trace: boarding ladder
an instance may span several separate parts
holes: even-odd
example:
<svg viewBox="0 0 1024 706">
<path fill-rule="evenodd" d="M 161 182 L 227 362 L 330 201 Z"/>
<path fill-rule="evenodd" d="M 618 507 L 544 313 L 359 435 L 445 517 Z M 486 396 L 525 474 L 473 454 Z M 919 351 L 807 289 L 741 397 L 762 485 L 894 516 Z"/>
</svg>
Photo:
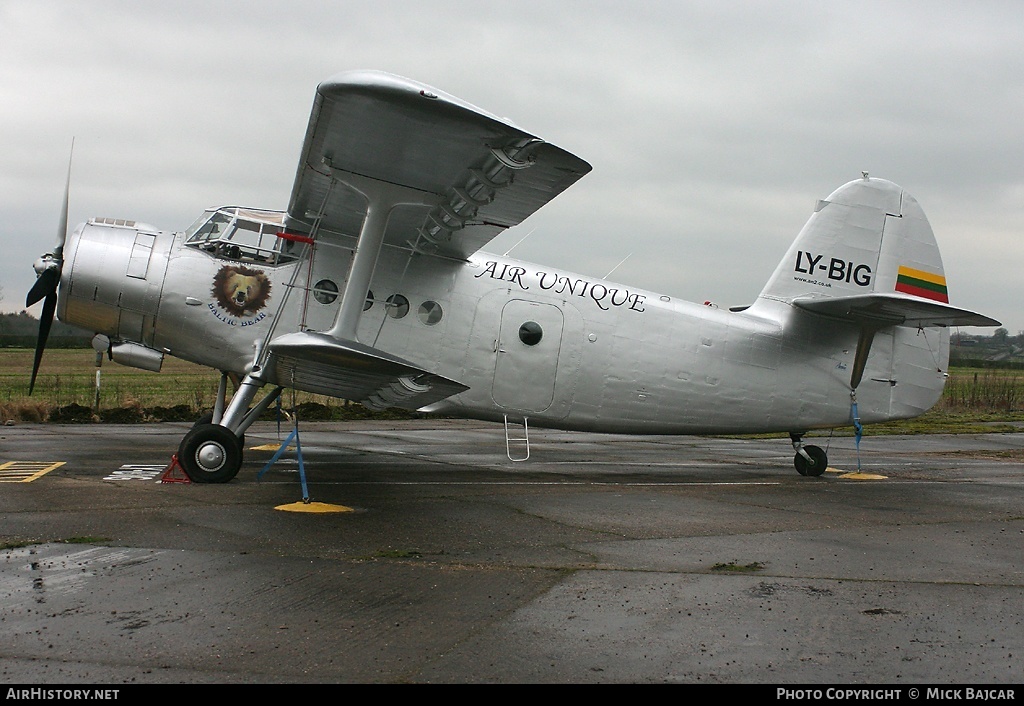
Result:
<svg viewBox="0 0 1024 706">
<path fill-rule="evenodd" d="M 506 442 L 506 450 L 509 461 L 518 462 L 529 460 L 530 452 L 528 430 L 528 418 L 524 416 L 522 419 L 522 437 L 513 437 L 508 415 L 505 413 L 504 418 Z M 513 457 L 513 444 L 522 444 L 517 448 L 521 451 L 519 455 Z M 526 455 L 522 455 L 524 451 Z"/>
</svg>

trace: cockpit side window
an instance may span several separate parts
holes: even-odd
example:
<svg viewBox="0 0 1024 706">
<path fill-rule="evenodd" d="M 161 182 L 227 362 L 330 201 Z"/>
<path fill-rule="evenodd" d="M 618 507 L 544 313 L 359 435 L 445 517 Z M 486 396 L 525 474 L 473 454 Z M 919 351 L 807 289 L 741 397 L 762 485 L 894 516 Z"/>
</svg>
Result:
<svg viewBox="0 0 1024 706">
<path fill-rule="evenodd" d="M 222 259 L 256 263 L 263 265 L 278 265 L 298 259 L 289 249 L 283 249 L 284 242 L 276 236 L 282 230 L 283 212 L 226 207 L 208 212 L 185 232 L 186 244 L 202 250 Z"/>
</svg>

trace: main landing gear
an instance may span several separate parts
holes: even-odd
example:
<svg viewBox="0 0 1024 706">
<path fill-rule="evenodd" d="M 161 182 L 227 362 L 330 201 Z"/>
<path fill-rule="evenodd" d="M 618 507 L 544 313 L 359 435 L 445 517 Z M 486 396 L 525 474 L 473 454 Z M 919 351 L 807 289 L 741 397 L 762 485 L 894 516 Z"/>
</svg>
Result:
<svg viewBox="0 0 1024 706">
<path fill-rule="evenodd" d="M 226 483 L 236 476 L 242 464 L 244 434 L 247 429 L 280 394 L 283 388 L 277 387 L 267 394 L 251 409 L 247 409 L 263 383 L 250 374 L 244 378 L 225 409 L 225 402 L 227 374 L 223 373 L 213 413 L 200 419 L 184 437 L 179 446 L 177 458 L 182 468 L 193 483 Z"/>
<path fill-rule="evenodd" d="M 803 432 L 790 432 L 790 439 L 796 452 L 794 463 L 797 471 L 804 476 L 819 476 L 823 474 L 828 465 L 827 455 L 825 451 L 816 445 L 804 445 L 802 441 Z"/>
<path fill-rule="evenodd" d="M 228 482 L 237 474 L 242 462 L 242 439 L 229 429 L 218 424 L 199 422 L 185 436 L 179 446 L 178 459 L 189 478 L 195 483 L 221 483 Z"/>
</svg>

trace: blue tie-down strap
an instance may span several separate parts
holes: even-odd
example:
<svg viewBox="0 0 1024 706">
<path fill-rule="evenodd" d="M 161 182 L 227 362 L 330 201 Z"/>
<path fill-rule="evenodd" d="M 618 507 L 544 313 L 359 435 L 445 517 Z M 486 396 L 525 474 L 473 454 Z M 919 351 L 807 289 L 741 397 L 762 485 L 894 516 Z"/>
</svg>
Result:
<svg viewBox="0 0 1024 706">
<path fill-rule="evenodd" d="M 296 446 L 296 454 L 299 466 L 300 480 L 302 488 L 303 500 L 308 500 L 309 497 L 305 474 L 303 457 L 298 432 L 297 425 L 257 476 L 257 481 L 278 461 L 285 452 L 294 438 Z"/>
<path fill-rule="evenodd" d="M 857 403 L 853 402 L 851 406 L 851 418 L 852 418 L 855 430 L 855 444 L 857 452 L 857 459 L 858 471 L 861 471 L 861 462 L 859 448 L 860 443 L 863 433 L 863 427 L 860 422 Z"/>
</svg>

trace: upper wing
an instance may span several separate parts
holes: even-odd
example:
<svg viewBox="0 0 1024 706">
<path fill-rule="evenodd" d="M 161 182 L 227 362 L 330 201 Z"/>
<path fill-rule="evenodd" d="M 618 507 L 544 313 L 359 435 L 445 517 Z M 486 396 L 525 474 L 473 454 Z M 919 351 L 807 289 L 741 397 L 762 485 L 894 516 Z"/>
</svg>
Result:
<svg viewBox="0 0 1024 706">
<path fill-rule="evenodd" d="M 796 307 L 828 316 L 861 322 L 869 322 L 883 325 L 932 326 L 999 326 L 1000 322 L 975 312 L 950 306 L 945 304 L 907 295 L 874 293 L 833 298 L 798 297 L 791 302 Z"/>
<path fill-rule="evenodd" d="M 287 213 L 287 228 L 299 232 L 324 231 L 357 236 L 368 207 L 359 189 L 367 181 L 399 186 L 423 193 L 422 205 L 407 204 L 392 210 L 383 242 L 412 246 L 418 251 L 465 258 L 506 228 L 519 223 L 592 169 L 588 162 L 539 139 L 504 120 L 429 86 L 382 72 L 361 71 L 339 74 L 318 86 Z"/>
</svg>

